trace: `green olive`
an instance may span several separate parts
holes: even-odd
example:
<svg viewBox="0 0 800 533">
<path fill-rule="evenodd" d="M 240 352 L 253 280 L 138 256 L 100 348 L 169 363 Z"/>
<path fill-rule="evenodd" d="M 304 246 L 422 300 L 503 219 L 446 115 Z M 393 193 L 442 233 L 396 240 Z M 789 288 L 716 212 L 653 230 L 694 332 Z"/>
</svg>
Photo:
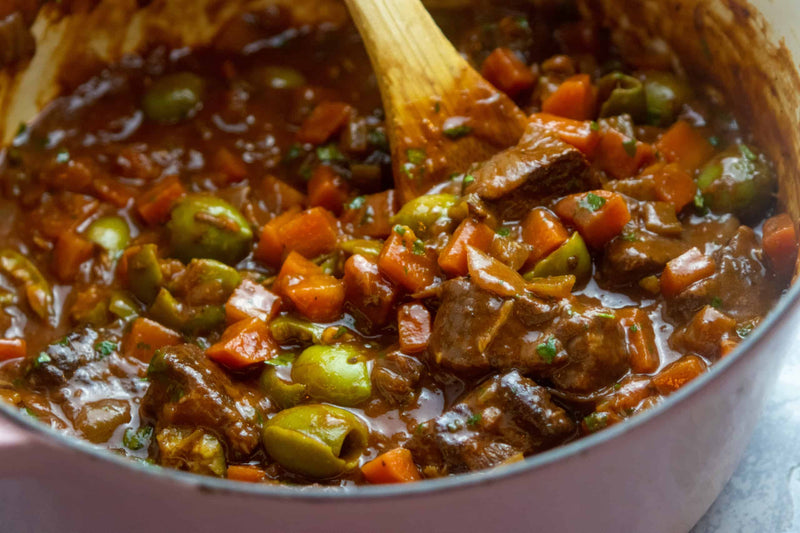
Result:
<svg viewBox="0 0 800 533">
<path fill-rule="evenodd" d="M 592 274 L 592 262 L 590 254 L 583 239 L 577 231 L 563 245 L 535 265 L 534 269 L 525 274 L 524 278 L 529 281 L 535 278 L 569 275 L 575 275 L 578 282 L 586 281 Z"/>
<path fill-rule="evenodd" d="M 196 194 L 184 197 L 172 210 L 168 227 L 170 231 L 172 251 L 173 255 L 186 263 L 194 258 L 204 258 L 213 259 L 229 264 L 234 264 L 246 256 L 249 250 L 253 236 L 252 230 L 244 216 L 233 206 L 221 199 L 205 195 Z"/>
<path fill-rule="evenodd" d="M 163 282 L 163 276 L 157 256 L 157 246 L 154 244 L 146 244 L 136 248 L 136 250 L 128 256 L 127 263 L 127 285 L 130 291 L 140 300 L 145 303 L 152 303 L 155 299 Z"/>
<path fill-rule="evenodd" d="M 684 104 L 692 98 L 692 89 L 686 81 L 669 72 L 663 71 L 650 71 L 645 73 L 643 82 L 646 95 L 647 111 L 647 122 L 652 125 L 666 127 L 675 121 Z"/>
<path fill-rule="evenodd" d="M 183 305 L 166 289 L 162 287 L 149 310 L 150 316 L 160 323 L 172 329 L 178 330 L 188 335 L 196 335 L 200 333 L 212 331 L 223 323 L 225 319 L 225 313 L 223 305 L 211 305 L 191 306 Z"/>
<path fill-rule="evenodd" d="M 599 117 L 606 117 L 627 114 L 637 123 L 643 122 L 647 116 L 647 101 L 644 86 L 638 79 L 618 72 L 614 72 L 598 79 L 598 101 L 602 103 Z"/>
<path fill-rule="evenodd" d="M 47 320 L 52 312 L 53 296 L 51 286 L 36 266 L 27 258 L 13 249 L 2 249 L 0 253 L 0 271 L 24 287 L 27 302 L 36 315 L 43 320 Z"/>
<path fill-rule="evenodd" d="M 449 209 L 457 202 L 457 197 L 451 194 L 433 194 L 420 196 L 406 203 L 392 219 L 392 223 L 407 226 L 411 228 L 417 236 L 424 236 L 431 227 L 441 218 L 447 216 Z"/>
<path fill-rule="evenodd" d="M 138 306 L 134 300 L 123 291 L 114 291 L 111 295 L 108 308 L 110 312 L 118 318 L 125 319 L 136 317 L 139 313 Z"/>
<path fill-rule="evenodd" d="M 130 239 L 130 230 L 128 224 L 123 218 L 116 216 L 106 216 L 96 220 L 86 229 L 86 238 L 90 241 L 96 243 L 110 253 L 115 255 L 127 247 Z"/>
<path fill-rule="evenodd" d="M 368 443 L 369 431 L 365 424 L 352 413 L 336 407 L 325 405 L 304 405 L 281 411 L 266 423 L 262 431 L 264 447 L 268 454 L 283 467 L 292 472 L 317 479 L 329 478 L 357 468 L 360 457 L 365 450 Z"/>
<path fill-rule="evenodd" d="M 346 253 L 353 255 L 359 255 L 377 257 L 380 253 L 382 249 L 383 241 L 360 239 L 354 239 L 342 242 L 339 244 L 339 248 Z"/>
<path fill-rule="evenodd" d="M 198 109 L 201 104 L 205 87 L 205 83 L 203 79 L 194 74 L 186 72 L 179 72 L 162 77 L 155 81 L 145 92 L 142 102 L 142 108 L 146 117 L 157 122 L 169 124 L 178 122 L 189 117 Z"/>
<path fill-rule="evenodd" d="M 156 437 L 159 449 L 159 460 L 162 465 L 199 474 L 207 475 L 224 476 L 227 468 L 224 448 L 216 437 L 200 429 L 193 429 L 181 427 L 166 427 L 160 431 Z"/>
<path fill-rule="evenodd" d="M 762 155 L 742 143 L 723 152 L 706 164 L 697 179 L 698 188 L 702 196 L 704 206 L 715 212 L 732 213 L 744 219 L 755 219 L 771 205 L 776 185 L 775 175 Z"/>
<path fill-rule="evenodd" d="M 306 396 L 306 386 L 299 383 L 290 383 L 282 379 L 278 374 L 275 368 L 271 366 L 267 366 L 262 373 L 260 380 L 260 386 L 262 391 L 282 409 L 293 407 L 300 403 Z"/>
<path fill-rule="evenodd" d="M 169 286 L 176 294 L 182 295 L 186 303 L 193 305 L 214 304 L 220 304 L 225 302 L 241 281 L 241 275 L 234 268 L 212 259 L 192 259 L 181 279 L 174 285 L 180 285 L 180 287 Z"/>
<path fill-rule="evenodd" d="M 248 82 L 258 89 L 291 89 L 300 87 L 306 84 L 306 79 L 300 72 L 293 68 L 280 66 L 256 66 L 247 73 L 246 78 Z"/>
<path fill-rule="evenodd" d="M 306 385 L 309 396 L 320 401 L 324 401 L 344 406 L 355 406 L 368 399 L 371 394 L 371 383 L 366 362 L 361 352 L 355 347 L 348 345 L 340 345 L 326 346 L 314 345 L 303 351 L 292 366 L 292 381 Z"/>
<path fill-rule="evenodd" d="M 278 343 L 285 344 L 291 341 L 299 341 L 307 343 L 321 343 L 322 334 L 327 327 L 304 320 L 286 316 L 282 316 L 272 320 L 269 325 L 272 336 Z"/>
</svg>

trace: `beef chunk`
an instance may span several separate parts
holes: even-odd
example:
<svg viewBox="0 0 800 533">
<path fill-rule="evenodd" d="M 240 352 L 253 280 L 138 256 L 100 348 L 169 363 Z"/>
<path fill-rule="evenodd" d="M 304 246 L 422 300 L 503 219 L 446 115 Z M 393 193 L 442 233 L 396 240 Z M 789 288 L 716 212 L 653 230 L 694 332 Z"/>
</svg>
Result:
<svg viewBox="0 0 800 533">
<path fill-rule="evenodd" d="M 30 31 L 22 15 L 18 11 L 0 20 L 0 68 L 20 60 L 29 58 L 34 54 L 36 46 L 35 40 Z"/>
<path fill-rule="evenodd" d="M 752 229 L 741 225 L 726 245 L 718 249 L 713 255 L 717 268 L 714 274 L 691 285 L 675 297 L 667 300 L 666 314 L 677 322 L 685 322 L 706 305 L 717 307 L 739 322 L 766 315 L 780 294 L 781 287 L 770 274 L 764 263 L 763 252 Z"/>
<path fill-rule="evenodd" d="M 48 346 L 43 352 L 28 355 L 24 367 L 30 383 L 37 388 L 64 386 L 79 368 L 87 364 L 100 359 L 102 355 L 95 347 L 100 340 L 98 334 L 95 330 L 88 328 L 70 333 L 62 339 Z"/>
<path fill-rule="evenodd" d="M 199 347 L 189 344 L 184 344 L 165 348 L 155 354 L 148 369 L 150 385 L 142 401 L 141 410 L 144 416 L 156 419 L 158 428 L 169 426 L 181 426 L 200 427 L 211 431 L 226 444 L 230 455 L 234 458 L 246 458 L 259 444 L 259 426 L 257 420 L 257 400 L 253 394 L 234 384 L 223 370 L 207 358 Z"/>
<path fill-rule="evenodd" d="M 575 424 L 562 408 L 553 403 L 547 390 L 514 370 L 491 378 L 466 395 L 463 399 L 442 415 L 427 424 L 424 432 L 418 439 L 429 440 L 439 452 L 443 463 L 452 471 L 477 470 L 492 467 L 514 458 L 542 451 L 562 443 L 575 433 Z M 435 454 L 429 454 L 423 460 L 439 460 Z"/>
<path fill-rule="evenodd" d="M 371 375 L 372 381 L 378 392 L 384 399 L 392 405 L 397 406 L 405 404 L 412 400 L 422 374 L 423 364 L 414 357 L 396 351 L 377 359 Z"/>
<path fill-rule="evenodd" d="M 467 192 L 475 192 L 497 210 L 498 215 L 504 219 L 519 219 L 532 207 L 540 203 L 542 199 L 596 188 L 597 184 L 589 170 L 588 162 L 580 151 L 556 137 L 540 124 L 531 123 L 518 144 L 495 155 L 473 172 L 474 182 Z"/>
</svg>

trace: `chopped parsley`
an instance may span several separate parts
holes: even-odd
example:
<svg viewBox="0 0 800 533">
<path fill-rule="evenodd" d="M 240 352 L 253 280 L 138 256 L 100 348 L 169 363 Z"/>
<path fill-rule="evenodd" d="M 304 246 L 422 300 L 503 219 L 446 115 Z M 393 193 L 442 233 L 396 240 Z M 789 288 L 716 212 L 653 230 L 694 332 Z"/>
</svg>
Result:
<svg viewBox="0 0 800 533">
<path fill-rule="evenodd" d="M 613 387 L 614 390 L 617 391 L 621 389 L 622 385 L 619 383 L 615 383 Z"/>
<path fill-rule="evenodd" d="M 637 333 L 640 329 L 638 325 L 639 324 L 632 324 L 634 325 L 630 326 L 629 331 L 632 333 Z"/>
<path fill-rule="evenodd" d="M 302 150 L 301 146 L 297 143 L 293 143 L 289 148 L 284 156 L 283 161 L 285 162 L 289 162 L 297 159 L 301 156 Z"/>
<path fill-rule="evenodd" d="M 712 136 L 708 138 L 709 145 L 710 144 L 715 148 L 720 146 L 721 142 L 719 137 L 715 136 Z"/>
<path fill-rule="evenodd" d="M 748 160 L 752 162 L 757 160 L 757 156 L 748 146 L 744 144 L 740 144 L 739 149 L 743 156 Z"/>
<path fill-rule="evenodd" d="M 416 255 L 425 255 L 426 251 L 423 240 L 418 239 L 413 242 L 412 252 Z"/>
<path fill-rule="evenodd" d="M 482 419 L 482 417 L 481 413 L 475 413 L 468 417 L 466 421 L 467 425 L 473 427 L 480 423 Z"/>
<path fill-rule="evenodd" d="M 591 212 L 595 212 L 604 206 L 606 202 L 606 199 L 591 192 L 589 192 L 585 197 L 578 202 L 578 206 Z"/>
<path fill-rule="evenodd" d="M 600 312 L 602 313 L 597 313 L 595 316 L 603 318 L 612 319 L 616 318 L 615 317 L 615 315 L 611 313 L 610 313 Z"/>
<path fill-rule="evenodd" d="M 96 343 L 94 347 L 97 352 L 103 357 L 111 355 L 118 348 L 118 344 L 112 341 L 107 340 Z"/>
<path fill-rule="evenodd" d="M 295 358 L 295 354 L 289 352 L 285 352 L 271 359 L 265 361 L 265 364 L 272 366 L 286 366 L 292 362 Z"/>
<path fill-rule="evenodd" d="M 358 196 L 353 199 L 348 205 L 348 209 L 352 209 L 353 210 L 359 209 L 364 205 L 366 201 L 366 197 L 364 196 Z"/>
<path fill-rule="evenodd" d="M 348 332 L 348 328 L 344 326 L 339 326 L 333 336 L 334 339 L 337 339 L 341 337 Z"/>
<path fill-rule="evenodd" d="M 406 227 L 399 225 L 395 225 L 393 229 L 393 231 L 397 234 L 401 236 L 405 235 L 406 231 Z"/>
<path fill-rule="evenodd" d="M 427 158 L 426 150 L 415 148 L 411 148 L 406 151 L 406 155 L 408 159 L 412 164 L 417 165 L 423 164 Z"/>
<path fill-rule="evenodd" d="M 383 130 L 375 129 L 370 131 L 367 135 L 367 140 L 369 144 L 383 151 L 389 151 L 389 145 L 386 134 Z"/>
<path fill-rule="evenodd" d="M 342 161 L 346 160 L 345 155 L 341 152 L 336 144 L 330 144 L 321 146 L 316 149 L 316 153 L 319 160 L 324 162 L 333 161 Z"/>
<path fill-rule="evenodd" d="M 536 350 L 539 356 L 543 359 L 545 363 L 550 364 L 552 363 L 556 356 L 558 351 L 556 345 L 556 341 L 555 337 L 550 336 L 547 341 L 538 345 Z"/>
<path fill-rule="evenodd" d="M 463 183 L 464 185 L 468 185 L 474 182 L 474 176 L 467 174 L 463 179 Z"/>
<path fill-rule="evenodd" d="M 502 237 L 508 237 L 510 234 L 510 229 L 506 227 L 501 227 L 496 231 L 497 235 L 501 236 Z"/>
<path fill-rule="evenodd" d="M 622 145 L 624 149 L 628 156 L 632 158 L 636 156 L 637 141 L 634 139 L 630 139 L 623 142 Z"/>
<path fill-rule="evenodd" d="M 747 337 L 751 333 L 754 328 L 753 324 L 744 324 L 737 327 L 736 330 L 738 336 L 743 339 Z"/>
<path fill-rule="evenodd" d="M 441 108 L 441 103 L 437 101 L 434 105 L 434 112 L 438 114 L 440 112 Z"/>
<path fill-rule="evenodd" d="M 636 233 L 632 231 L 631 232 L 627 232 L 623 233 L 621 237 L 623 241 L 630 242 L 636 242 L 638 241 L 638 237 Z"/>
<path fill-rule="evenodd" d="M 60 164 L 64 164 L 70 161 L 70 155 L 69 151 L 65 148 L 62 148 L 58 150 L 56 157 L 56 162 Z"/>
<path fill-rule="evenodd" d="M 582 420 L 586 428 L 590 432 L 595 432 L 599 430 L 604 429 L 608 424 L 608 413 L 602 412 L 596 412 L 589 415 Z"/>
<path fill-rule="evenodd" d="M 721 308 L 723 303 L 720 297 L 714 296 L 716 297 L 713 297 L 710 303 L 711 306 L 717 309 Z"/>
<path fill-rule="evenodd" d="M 15 137 L 20 137 L 26 134 L 28 130 L 28 127 L 26 123 L 22 122 L 20 122 L 20 123 L 15 134 Z"/>
<path fill-rule="evenodd" d="M 596 121 L 591 121 L 590 124 L 590 130 L 594 132 L 599 131 L 600 127 L 598 122 Z"/>
<path fill-rule="evenodd" d="M 136 429 L 130 427 L 126 429 L 123 435 L 123 445 L 128 448 L 135 451 L 144 448 L 150 441 L 153 431 L 153 426 L 143 426 Z"/>
<path fill-rule="evenodd" d="M 38 368 L 52 361 L 52 358 L 45 352 L 41 352 L 36 358 L 33 363 L 33 368 Z"/>
<path fill-rule="evenodd" d="M 443 134 L 449 138 L 454 140 L 461 138 L 470 134 L 474 129 L 470 126 L 462 124 L 462 125 L 451 127 L 443 130 Z"/>
</svg>

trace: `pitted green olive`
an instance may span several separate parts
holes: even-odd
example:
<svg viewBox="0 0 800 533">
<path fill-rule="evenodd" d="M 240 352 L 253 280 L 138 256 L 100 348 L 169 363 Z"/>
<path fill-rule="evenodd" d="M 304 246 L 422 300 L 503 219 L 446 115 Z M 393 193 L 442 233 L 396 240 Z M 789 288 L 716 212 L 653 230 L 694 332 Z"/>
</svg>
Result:
<svg viewBox="0 0 800 533">
<path fill-rule="evenodd" d="M 605 117 L 629 114 L 636 123 L 642 123 L 647 118 L 647 103 L 644 86 L 638 79 L 620 72 L 614 72 L 601 78 L 598 82 L 598 99 L 602 104 L 600 110 L 600 117 Z"/>
<path fill-rule="evenodd" d="M 168 225 L 171 237 L 172 254 L 186 263 L 195 258 L 207 258 L 230 264 L 236 263 L 247 255 L 253 236 L 252 229 L 242 214 L 233 206 L 221 199 L 205 195 L 196 194 L 184 197 L 173 209 Z"/>
<path fill-rule="evenodd" d="M 248 82 L 258 89 L 292 89 L 306 85 L 305 77 L 298 71 L 290 67 L 278 66 L 257 66 L 252 69 L 245 75 Z"/>
<path fill-rule="evenodd" d="M 272 320 L 269 325 L 271 334 L 276 341 L 282 344 L 286 344 L 290 341 L 300 341 L 304 343 L 321 343 L 322 334 L 327 327 L 315 323 L 300 319 L 287 316 L 281 316 Z"/>
<path fill-rule="evenodd" d="M 592 272 L 592 260 L 584 240 L 577 231 L 563 245 L 535 265 L 534 269 L 525 274 L 524 278 L 529 281 L 535 278 L 569 275 L 575 275 L 579 283 L 588 279 Z"/>
<path fill-rule="evenodd" d="M 363 422 L 350 412 L 336 407 L 325 405 L 303 405 L 279 412 L 264 425 L 262 432 L 264 447 L 268 454 L 284 468 L 295 473 L 318 479 L 329 478 L 357 468 L 359 459 L 368 444 L 369 431 Z"/>
<path fill-rule="evenodd" d="M 306 397 L 306 386 L 299 383 L 291 383 L 283 380 L 278 374 L 275 368 L 268 366 L 262 373 L 260 380 L 260 384 L 261 390 L 283 409 L 293 407 L 301 402 Z"/>
<path fill-rule="evenodd" d="M 147 303 L 152 303 L 155 299 L 163 282 L 163 274 L 161 270 L 157 255 L 157 248 L 155 244 L 147 244 L 136 247 L 127 258 L 127 284 L 130 291 L 141 301 Z"/>
<path fill-rule="evenodd" d="M 205 83 L 202 78 L 194 74 L 186 72 L 179 72 L 162 77 L 155 81 L 147 90 L 142 101 L 142 108 L 146 117 L 152 120 L 163 123 L 176 123 L 192 115 L 198 108 L 202 101 Z"/>
<path fill-rule="evenodd" d="M 448 210 L 457 202 L 457 197 L 450 194 L 431 194 L 418 197 L 406 203 L 392 219 L 392 223 L 410 227 L 416 235 L 422 236 L 442 217 L 447 216 Z"/>
<path fill-rule="evenodd" d="M 698 189 L 702 195 L 704 205 L 715 212 L 732 213 L 744 219 L 756 218 L 767 209 L 773 200 L 776 184 L 775 176 L 763 157 L 748 146 L 743 144 L 726 150 L 710 161 L 702 170 L 697 180 Z"/>
<path fill-rule="evenodd" d="M 367 366 L 363 356 L 357 348 L 349 345 L 338 345 L 324 346 L 316 345 L 305 349 L 295 361 L 292 367 L 292 378 L 295 382 L 305 384 L 308 393 L 312 398 L 344 406 L 355 406 L 368 399 L 371 394 L 371 383 Z"/>
<path fill-rule="evenodd" d="M 91 223 L 86 232 L 86 239 L 97 244 L 111 254 L 117 254 L 127 247 L 130 239 L 130 230 L 128 224 L 123 218 L 116 216 L 106 216 L 98 219 Z"/>
<path fill-rule="evenodd" d="M 692 98 L 692 90 L 688 83 L 670 72 L 660 71 L 650 71 L 645 73 L 643 82 L 646 96 L 647 110 L 647 122 L 652 125 L 665 127 L 674 122 L 684 104 Z"/>
</svg>

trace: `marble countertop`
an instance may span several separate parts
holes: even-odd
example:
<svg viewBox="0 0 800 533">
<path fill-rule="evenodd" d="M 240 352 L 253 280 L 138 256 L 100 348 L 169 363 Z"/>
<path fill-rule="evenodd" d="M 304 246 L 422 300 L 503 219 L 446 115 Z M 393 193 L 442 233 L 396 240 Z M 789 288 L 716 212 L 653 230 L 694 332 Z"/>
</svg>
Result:
<svg viewBox="0 0 800 533">
<path fill-rule="evenodd" d="M 771 393 L 743 460 L 720 496 L 691 533 L 783 533 L 800 531 L 800 335 L 789 353 L 775 389 Z"/>
</svg>

